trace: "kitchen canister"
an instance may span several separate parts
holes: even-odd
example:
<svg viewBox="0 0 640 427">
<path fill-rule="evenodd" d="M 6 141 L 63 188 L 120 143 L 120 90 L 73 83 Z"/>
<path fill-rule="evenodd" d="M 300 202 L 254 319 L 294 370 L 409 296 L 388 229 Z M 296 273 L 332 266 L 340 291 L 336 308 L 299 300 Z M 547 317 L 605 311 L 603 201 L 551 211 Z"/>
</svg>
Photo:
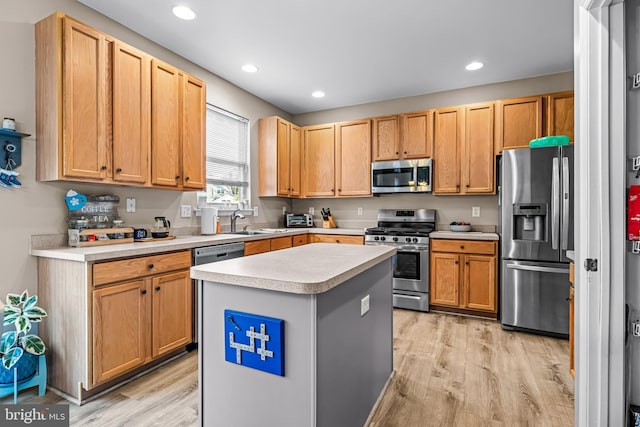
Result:
<svg viewBox="0 0 640 427">
<path fill-rule="evenodd" d="M 201 207 L 201 235 L 212 235 L 216 234 L 217 228 L 217 217 L 218 209 L 214 207 Z"/>
</svg>

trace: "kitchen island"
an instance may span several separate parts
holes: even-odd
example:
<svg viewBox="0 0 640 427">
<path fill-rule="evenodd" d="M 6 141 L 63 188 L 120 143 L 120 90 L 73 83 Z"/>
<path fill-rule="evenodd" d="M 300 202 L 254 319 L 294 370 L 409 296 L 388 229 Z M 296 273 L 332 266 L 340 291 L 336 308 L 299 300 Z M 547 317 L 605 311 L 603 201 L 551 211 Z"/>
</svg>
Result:
<svg viewBox="0 0 640 427">
<path fill-rule="evenodd" d="M 192 267 L 191 277 L 199 280 L 200 305 L 199 352 L 200 407 L 201 425 L 356 426 L 364 424 L 393 371 L 392 304 L 392 279 L 391 260 L 396 248 L 385 246 L 364 246 L 333 244 L 310 244 L 299 247 Z M 275 371 L 264 367 L 275 360 Z M 258 360 L 249 367 L 250 360 Z"/>
</svg>

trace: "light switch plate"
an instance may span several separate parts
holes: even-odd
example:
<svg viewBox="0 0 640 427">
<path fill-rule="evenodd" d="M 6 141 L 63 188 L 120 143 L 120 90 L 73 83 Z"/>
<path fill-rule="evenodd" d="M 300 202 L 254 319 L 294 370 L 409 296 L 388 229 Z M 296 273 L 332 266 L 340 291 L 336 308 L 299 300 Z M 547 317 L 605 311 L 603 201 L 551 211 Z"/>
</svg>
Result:
<svg viewBox="0 0 640 427">
<path fill-rule="evenodd" d="M 315 208 L 313 207 L 309 207 L 309 213 L 310 215 L 314 215 L 315 213 Z"/>
<path fill-rule="evenodd" d="M 191 207 L 190 205 L 181 205 L 181 218 L 189 218 L 192 216 Z"/>
<path fill-rule="evenodd" d="M 362 207 L 358 207 L 357 210 L 357 214 L 358 216 L 362 216 L 363 214 L 363 209 Z"/>
<path fill-rule="evenodd" d="M 369 311 L 370 307 L 370 295 L 368 295 L 361 299 L 361 316 L 363 316 Z"/>
<path fill-rule="evenodd" d="M 480 207 L 472 207 L 472 217 L 480 217 Z"/>
<path fill-rule="evenodd" d="M 259 216 L 259 207 L 257 206 L 256 205 L 253 209 L 253 216 L 255 217 Z"/>
<path fill-rule="evenodd" d="M 126 198 L 126 212 L 129 213 L 135 213 L 136 211 L 136 199 L 134 198 Z"/>
</svg>

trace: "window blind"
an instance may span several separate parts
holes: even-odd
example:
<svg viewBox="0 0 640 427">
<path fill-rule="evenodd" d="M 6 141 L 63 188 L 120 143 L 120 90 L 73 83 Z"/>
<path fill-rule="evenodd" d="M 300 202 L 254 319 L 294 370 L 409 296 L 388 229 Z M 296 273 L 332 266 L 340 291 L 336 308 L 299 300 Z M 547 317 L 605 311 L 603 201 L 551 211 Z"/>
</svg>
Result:
<svg viewBox="0 0 640 427">
<path fill-rule="evenodd" d="M 249 120 L 209 104 L 207 104 L 206 115 L 206 179 L 208 184 L 240 187 L 246 190 L 249 186 Z"/>
</svg>

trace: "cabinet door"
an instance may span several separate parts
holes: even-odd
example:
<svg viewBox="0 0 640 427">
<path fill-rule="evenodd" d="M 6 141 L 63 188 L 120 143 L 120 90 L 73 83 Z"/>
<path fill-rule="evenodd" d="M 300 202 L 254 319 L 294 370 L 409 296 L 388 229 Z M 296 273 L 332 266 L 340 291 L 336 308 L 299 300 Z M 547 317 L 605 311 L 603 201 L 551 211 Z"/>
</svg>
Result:
<svg viewBox="0 0 640 427">
<path fill-rule="evenodd" d="M 304 195 L 307 197 L 333 197 L 335 194 L 335 161 L 334 128 L 333 124 L 326 125 L 310 126 L 304 128 L 304 154 L 305 188 Z"/>
<path fill-rule="evenodd" d="M 464 274 L 463 287 L 465 295 L 462 306 L 469 309 L 489 311 L 494 313 L 498 310 L 496 301 L 497 293 L 496 268 L 496 256 L 471 255 L 463 256 L 464 262 Z"/>
<path fill-rule="evenodd" d="M 430 258 L 430 304 L 458 307 L 460 303 L 459 289 L 460 283 L 460 255 L 445 253 L 436 253 L 432 252 Z"/>
<path fill-rule="evenodd" d="M 330 243 L 345 244 L 349 244 L 364 245 L 364 236 L 346 235 L 320 234 L 310 234 L 310 240 L 314 243 Z"/>
<path fill-rule="evenodd" d="M 180 163 L 181 125 L 180 121 L 182 108 L 181 103 L 181 95 L 182 89 L 181 76 L 176 68 L 155 59 L 152 62 L 152 148 L 151 166 L 152 184 L 163 186 L 177 187 L 180 179 Z"/>
<path fill-rule="evenodd" d="M 463 147 L 463 158 L 461 170 L 464 193 L 495 193 L 495 166 L 494 143 L 494 102 L 478 104 L 465 106 L 465 135 Z"/>
<path fill-rule="evenodd" d="M 497 113 L 496 142 L 497 154 L 505 149 L 523 148 L 528 147 L 531 140 L 542 137 L 542 122 L 543 106 L 542 96 L 529 97 L 500 100 L 496 102 Z"/>
<path fill-rule="evenodd" d="M 150 332 L 149 325 L 151 302 L 151 295 L 144 280 L 138 280 L 122 284 L 105 287 L 93 291 L 93 383 L 96 384 L 113 378 L 125 372 L 142 365 L 148 360 L 148 351 Z"/>
<path fill-rule="evenodd" d="M 308 244 L 308 235 L 306 234 L 300 234 L 302 235 L 298 235 L 292 236 L 292 246 L 294 247 L 303 245 Z"/>
<path fill-rule="evenodd" d="M 192 309 L 193 304 L 192 285 L 188 271 L 182 271 L 152 278 L 152 288 L 152 357 L 157 357 L 192 342 L 192 321 L 193 316 Z"/>
<path fill-rule="evenodd" d="M 301 173 L 302 151 L 301 128 L 290 123 L 290 147 L 289 156 L 290 164 L 289 162 L 290 174 L 290 188 L 289 195 L 292 197 L 300 197 L 302 194 L 302 178 Z"/>
<path fill-rule="evenodd" d="M 406 159 L 415 158 L 425 158 L 432 157 L 432 153 L 434 126 L 434 111 L 432 110 L 418 112 L 405 114 L 401 115 L 401 157 Z"/>
<path fill-rule="evenodd" d="M 182 160 L 182 186 L 186 189 L 204 189 L 206 180 L 205 167 L 205 153 L 206 143 L 205 139 L 206 89 L 204 82 L 192 76 L 185 74 L 183 77 L 183 97 L 182 134 L 182 148 L 181 152 Z"/>
<path fill-rule="evenodd" d="M 64 177 L 99 179 L 111 176 L 111 165 L 107 153 L 111 149 L 106 133 L 106 117 L 111 114 L 108 92 L 108 81 L 106 59 L 106 40 L 103 34 L 66 16 L 64 20 L 63 39 L 64 37 L 63 79 L 64 95 L 62 99 L 63 105 L 64 135 L 62 168 Z"/>
<path fill-rule="evenodd" d="M 435 126 L 434 149 L 433 157 L 434 161 L 434 193 L 439 194 L 451 194 L 460 192 L 460 174 L 459 170 L 460 164 L 460 151 L 463 129 L 463 118 L 464 110 L 457 108 L 446 108 L 436 110 L 435 117 Z"/>
<path fill-rule="evenodd" d="M 277 123 L 277 195 L 282 196 L 289 196 L 291 188 L 290 180 L 291 174 L 290 163 L 291 141 L 290 123 L 278 118 Z"/>
<path fill-rule="evenodd" d="M 292 247 L 293 243 L 292 236 L 285 236 L 281 237 L 275 238 L 270 239 L 270 250 L 273 251 Z"/>
<path fill-rule="evenodd" d="M 358 121 L 344 122 L 336 124 L 336 174 L 337 196 L 349 197 L 354 196 L 366 196 L 371 195 L 371 120 L 360 120 Z"/>
<path fill-rule="evenodd" d="M 144 184 L 149 181 L 149 162 L 150 140 L 151 66 L 150 56 L 134 48 L 116 40 L 113 45 L 113 180 L 118 181 Z"/>
<path fill-rule="evenodd" d="M 546 135 L 564 135 L 569 136 L 571 142 L 574 142 L 574 90 L 546 95 Z"/>
<path fill-rule="evenodd" d="M 394 160 L 400 158 L 399 133 L 398 116 L 394 115 L 395 116 L 390 116 L 373 118 L 372 153 L 373 161 L 390 160 Z"/>
<path fill-rule="evenodd" d="M 268 252 L 271 250 L 271 246 L 270 239 L 264 239 L 262 240 L 246 242 L 244 250 L 244 256 L 247 256 L 262 253 Z"/>
</svg>

